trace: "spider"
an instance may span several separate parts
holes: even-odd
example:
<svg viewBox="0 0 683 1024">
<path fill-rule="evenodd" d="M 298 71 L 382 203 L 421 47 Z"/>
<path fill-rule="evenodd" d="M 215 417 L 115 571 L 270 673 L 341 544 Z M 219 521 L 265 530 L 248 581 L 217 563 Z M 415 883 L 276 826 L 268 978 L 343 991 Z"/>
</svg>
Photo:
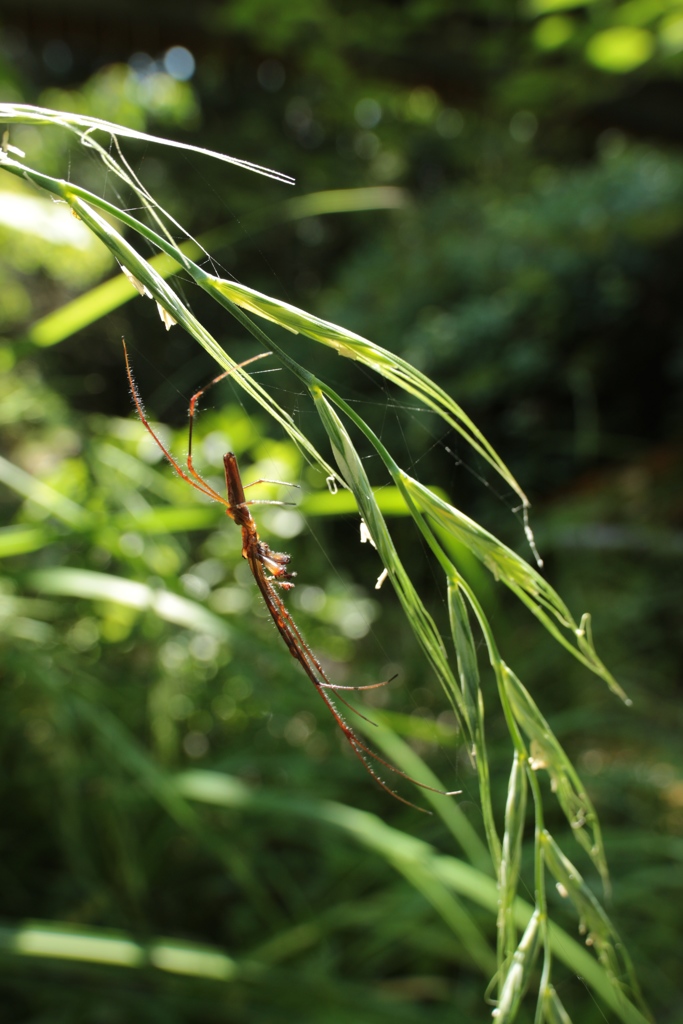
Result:
<svg viewBox="0 0 683 1024">
<path fill-rule="evenodd" d="M 147 418 L 134 380 L 126 346 L 122 338 L 128 379 L 133 400 L 140 420 L 175 471 L 185 482 L 224 506 L 227 515 L 242 529 L 242 556 L 247 562 L 269 612 L 290 653 L 299 663 L 315 687 L 353 751 L 376 783 L 397 800 L 424 813 L 431 813 L 406 799 L 387 784 L 374 768 L 372 761 L 424 789 L 450 796 L 457 793 L 439 790 L 415 779 L 382 757 L 362 740 L 346 721 L 338 709 L 330 693 L 356 714 L 369 721 L 340 695 L 339 691 L 357 691 L 374 689 L 387 685 L 391 680 L 360 686 L 343 686 L 330 682 L 318 659 L 307 644 L 278 592 L 294 588 L 293 579 L 297 574 L 289 570 L 290 555 L 272 550 L 259 536 L 249 505 L 262 503 L 277 504 L 281 502 L 247 501 L 236 457 L 231 451 L 223 456 L 227 493 L 227 498 L 218 493 L 194 468 L 192 453 L 193 429 L 197 402 L 208 389 L 225 378 L 233 371 L 272 354 L 268 352 L 258 354 L 219 375 L 192 396 L 189 405 L 189 429 L 186 468 L 182 467 L 154 431 Z M 260 479 L 246 486 L 250 487 L 263 483 L 275 483 L 290 487 L 285 482 Z"/>
</svg>

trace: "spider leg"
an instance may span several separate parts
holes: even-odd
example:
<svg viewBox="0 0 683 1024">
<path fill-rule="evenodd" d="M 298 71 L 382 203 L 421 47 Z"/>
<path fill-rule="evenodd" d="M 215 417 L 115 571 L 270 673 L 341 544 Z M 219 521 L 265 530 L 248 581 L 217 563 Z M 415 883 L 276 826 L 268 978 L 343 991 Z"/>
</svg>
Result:
<svg viewBox="0 0 683 1024">
<path fill-rule="evenodd" d="M 269 484 L 278 485 L 290 488 L 295 488 L 300 489 L 300 485 L 293 483 L 284 481 L 265 478 L 261 478 L 244 485 L 244 490 L 260 484 Z"/>
</svg>

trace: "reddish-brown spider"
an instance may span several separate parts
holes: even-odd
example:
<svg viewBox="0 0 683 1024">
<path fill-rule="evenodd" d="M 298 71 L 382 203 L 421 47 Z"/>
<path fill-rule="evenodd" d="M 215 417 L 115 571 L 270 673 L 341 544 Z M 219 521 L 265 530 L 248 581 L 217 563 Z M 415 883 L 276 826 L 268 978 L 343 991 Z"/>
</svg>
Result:
<svg viewBox="0 0 683 1024">
<path fill-rule="evenodd" d="M 296 574 L 288 570 L 290 555 L 273 550 L 260 539 L 249 505 L 262 502 L 247 502 L 235 455 L 230 451 L 223 457 L 227 490 L 227 499 L 215 491 L 194 468 L 192 456 L 192 435 L 197 402 L 207 389 L 230 375 L 232 369 L 222 373 L 191 397 L 189 408 L 189 433 L 186 471 L 169 451 L 150 425 L 136 387 L 124 340 L 123 344 L 127 374 L 133 399 L 140 420 L 178 475 L 191 486 L 223 505 L 228 516 L 242 529 L 242 555 L 247 561 L 260 592 L 278 630 L 293 657 L 299 662 L 328 708 L 352 749 L 377 784 L 398 800 L 421 811 L 425 810 L 392 790 L 377 773 L 369 759 L 422 788 L 446 795 L 452 795 L 420 782 L 383 758 L 361 740 L 340 714 L 328 691 L 332 691 L 341 702 L 358 714 L 339 694 L 340 690 L 370 690 L 386 685 L 390 680 L 363 686 L 343 686 L 331 683 L 320 663 L 306 643 L 276 589 L 289 590 L 294 586 L 292 580 Z M 243 367 L 272 353 L 261 353 L 238 365 Z M 280 481 L 257 480 L 247 486 L 263 483 L 284 483 Z"/>
</svg>

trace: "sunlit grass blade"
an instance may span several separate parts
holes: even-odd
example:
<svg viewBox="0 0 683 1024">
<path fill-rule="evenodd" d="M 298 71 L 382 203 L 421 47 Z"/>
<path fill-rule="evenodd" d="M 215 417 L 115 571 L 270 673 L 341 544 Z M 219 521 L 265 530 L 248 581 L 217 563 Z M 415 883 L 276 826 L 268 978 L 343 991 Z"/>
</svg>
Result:
<svg viewBox="0 0 683 1024">
<path fill-rule="evenodd" d="M 525 832 L 527 791 L 526 760 L 516 751 L 514 755 L 508 786 L 505 814 L 505 825 L 502 844 L 500 867 L 500 906 L 498 923 L 499 945 L 501 961 L 510 956 L 516 942 L 513 908 L 518 889 L 521 867 L 522 846 Z"/>
<path fill-rule="evenodd" d="M 535 910 L 513 955 L 496 1007 L 495 1016 L 496 1023 L 509 1024 L 515 1019 L 523 996 L 530 982 L 540 947 L 541 937 L 541 921 L 539 912 Z"/>
<path fill-rule="evenodd" d="M 481 737 L 483 726 L 483 696 L 481 692 L 475 644 L 465 606 L 456 580 L 448 580 L 449 615 L 457 659 L 463 702 L 463 710 L 468 722 L 470 732 L 479 747 L 478 741 Z M 475 749 L 475 756 L 485 759 L 485 750 Z"/>
<path fill-rule="evenodd" d="M 48 922 L 30 921 L 15 927 L 3 927 L 0 931 L 0 949 L 22 956 L 75 961 L 129 968 L 141 967 L 146 959 L 144 949 L 125 933 L 118 933 L 105 929 L 94 929 L 79 927 L 63 922 Z"/>
<path fill-rule="evenodd" d="M 40 570 L 30 573 L 27 583 L 40 593 L 67 596 L 88 600 L 110 602 L 143 612 L 148 611 L 169 622 L 224 640 L 230 639 L 231 631 L 225 621 L 194 601 L 164 589 L 155 589 L 143 583 L 108 574 L 82 569 L 73 569 L 64 567 Z"/>
<path fill-rule="evenodd" d="M 344 357 L 359 361 L 419 400 L 432 409 L 464 437 L 468 444 L 486 460 L 527 505 L 527 499 L 517 482 L 490 444 L 460 406 L 436 384 L 406 361 L 370 341 L 339 326 L 323 320 L 280 300 L 274 299 L 246 286 L 220 278 L 205 281 L 204 286 L 209 293 L 218 293 L 247 311 L 295 332 L 300 333 L 332 348 Z"/>
<path fill-rule="evenodd" d="M 0 557 L 11 557 L 36 551 L 49 545 L 54 538 L 52 533 L 43 527 L 16 524 L 0 528 Z"/>
<path fill-rule="evenodd" d="M 564 812 L 573 835 L 588 853 L 606 885 L 608 884 L 608 871 L 598 816 L 577 772 L 552 730 L 525 687 L 508 666 L 503 664 L 502 669 L 504 681 L 511 708 L 520 727 L 530 742 L 530 766 L 533 771 L 544 770 L 549 774 L 553 791 Z"/>
<path fill-rule="evenodd" d="M 55 639 L 55 629 L 48 620 L 55 619 L 56 607 L 52 602 L 0 593 L 0 634 L 37 645 L 52 644 Z"/>
<path fill-rule="evenodd" d="M 100 284 L 35 321 L 24 334 L 24 339 L 40 347 L 49 347 L 63 341 L 84 328 L 96 322 L 131 300 L 140 296 L 140 292 L 123 272 Z M 149 265 L 164 281 L 179 272 L 180 264 L 165 253 L 159 253 L 148 260 Z M 186 240 L 178 244 L 178 250 L 191 258 L 201 256 L 204 252 L 199 242 Z"/>
<path fill-rule="evenodd" d="M 151 966 L 161 971 L 184 977 L 226 982 L 236 980 L 242 972 L 235 960 L 214 947 L 167 938 L 153 939 L 143 944 L 124 933 L 102 928 L 86 928 L 65 922 L 49 922 L 31 921 L 14 927 L 3 927 L 0 931 L 0 949 L 21 956 L 57 961 L 67 961 L 118 968 L 137 969 Z"/>
<path fill-rule="evenodd" d="M 153 135 L 99 118 L 77 113 L 66 112 L 19 103 L 0 103 L 0 122 L 55 126 L 66 128 L 76 133 L 84 144 L 88 144 L 90 134 L 95 131 L 103 131 L 116 138 L 128 138 L 140 141 L 184 150 L 207 156 L 280 181 L 286 184 L 293 184 L 294 180 L 288 175 L 261 166 L 249 161 L 241 160 L 216 151 L 212 151 L 192 144 Z"/>
<path fill-rule="evenodd" d="M 576 867 L 563 853 L 549 832 L 544 831 L 541 840 L 545 862 L 555 880 L 562 895 L 574 904 L 581 922 L 580 929 L 586 936 L 586 943 L 594 949 L 600 962 L 611 977 L 613 984 L 621 996 L 625 978 L 637 1002 L 642 1005 L 642 998 L 630 958 L 615 928 L 601 905 L 584 881 Z"/>
<path fill-rule="evenodd" d="M 496 871 L 499 872 L 502 852 L 493 812 L 488 758 L 486 749 L 483 693 L 481 689 L 475 642 L 465 604 L 463 600 L 459 578 L 452 572 L 447 578 L 448 607 L 453 643 L 455 648 L 464 709 L 470 721 L 470 730 L 473 740 L 474 760 L 477 772 L 483 820 L 489 847 Z"/>
<path fill-rule="evenodd" d="M 256 230 L 271 227 L 279 223 L 328 214 L 399 208 L 408 204 L 407 194 L 403 190 L 394 186 L 372 187 L 322 191 L 292 198 L 255 212 L 242 219 L 238 229 L 233 224 L 211 229 L 194 239 L 185 239 L 176 246 L 190 261 L 200 258 L 207 252 L 233 242 L 247 230 L 252 238 Z M 137 297 L 141 294 L 123 274 L 117 274 L 34 322 L 23 336 L 26 340 L 41 347 L 47 347 L 61 342 Z M 165 280 L 181 270 L 179 262 L 162 251 L 149 259 L 150 266 Z"/>
<path fill-rule="evenodd" d="M 496 579 L 508 586 L 542 623 L 555 638 L 581 662 L 604 680 L 615 693 L 628 703 L 628 698 L 596 653 L 584 621 L 578 626 L 566 605 L 554 589 L 540 573 L 488 531 L 446 502 L 408 474 L 401 473 L 400 485 L 427 521 L 432 520 L 442 529 L 450 533 L 469 548 Z M 557 628 L 557 623 L 571 634 L 577 643 L 576 648 L 562 631 Z"/>
<path fill-rule="evenodd" d="M 0 481 L 13 490 L 71 528 L 82 531 L 93 522 L 90 513 L 71 499 L 61 494 L 49 485 L 38 479 L 0 455 Z"/>
<path fill-rule="evenodd" d="M 187 506 L 157 506 L 145 512 L 136 513 L 130 512 L 122 513 L 115 518 L 116 528 L 122 532 L 132 530 L 147 535 L 174 533 L 215 528 L 221 519 L 214 506 L 196 504 Z"/>
<path fill-rule="evenodd" d="M 463 712 L 462 695 L 450 668 L 444 646 L 434 622 L 424 606 L 404 569 L 378 506 L 361 460 L 339 418 L 323 393 L 313 387 L 312 391 L 318 413 L 328 435 L 342 479 L 354 495 L 366 527 L 417 638 L 467 733 L 469 723 Z M 467 743 L 471 742 L 471 737 L 467 734 Z"/>
</svg>

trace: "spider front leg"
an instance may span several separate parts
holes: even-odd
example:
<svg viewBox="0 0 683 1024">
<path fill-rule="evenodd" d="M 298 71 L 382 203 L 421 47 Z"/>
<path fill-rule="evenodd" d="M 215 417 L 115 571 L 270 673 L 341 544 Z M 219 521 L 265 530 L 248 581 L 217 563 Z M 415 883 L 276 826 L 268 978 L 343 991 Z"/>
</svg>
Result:
<svg viewBox="0 0 683 1024">
<path fill-rule="evenodd" d="M 243 491 L 260 484 L 267 484 L 300 489 L 300 485 L 294 483 L 266 478 L 260 478 L 243 486 Z M 251 499 L 242 503 L 247 506 L 258 504 L 265 504 L 285 506 L 294 506 L 295 502 L 290 502 L 278 500 L 262 499 Z"/>
<path fill-rule="evenodd" d="M 295 488 L 300 489 L 300 485 L 290 482 L 265 478 L 260 478 L 243 486 L 244 490 L 260 484 L 269 484 L 278 485 L 290 488 Z"/>
</svg>

